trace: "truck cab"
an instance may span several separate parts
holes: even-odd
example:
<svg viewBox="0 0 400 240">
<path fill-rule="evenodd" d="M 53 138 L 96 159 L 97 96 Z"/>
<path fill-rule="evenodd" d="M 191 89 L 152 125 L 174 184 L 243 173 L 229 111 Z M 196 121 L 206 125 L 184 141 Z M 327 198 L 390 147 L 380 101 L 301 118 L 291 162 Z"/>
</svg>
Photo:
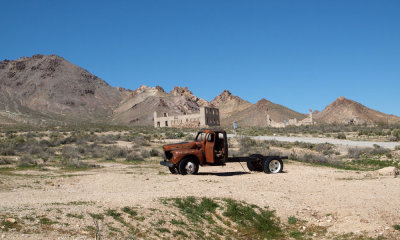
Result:
<svg viewBox="0 0 400 240">
<path fill-rule="evenodd" d="M 169 169 L 172 173 L 189 174 L 195 174 L 198 172 L 199 166 L 210 165 L 224 165 L 228 157 L 228 150 L 227 135 L 225 131 L 220 129 L 202 129 L 197 134 L 194 140 L 195 141 L 164 145 L 163 149 L 165 156 L 165 160 L 161 164 L 169 167 Z"/>
</svg>

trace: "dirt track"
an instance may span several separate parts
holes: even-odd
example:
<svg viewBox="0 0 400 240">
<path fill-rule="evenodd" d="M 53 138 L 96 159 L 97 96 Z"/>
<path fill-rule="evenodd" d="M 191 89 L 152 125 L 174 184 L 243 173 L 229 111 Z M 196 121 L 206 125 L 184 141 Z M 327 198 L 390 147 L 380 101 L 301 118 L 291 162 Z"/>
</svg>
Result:
<svg viewBox="0 0 400 240">
<path fill-rule="evenodd" d="M 370 235 L 378 236 L 379 233 L 394 231 L 391 226 L 400 223 L 400 179 L 392 176 L 379 176 L 372 172 L 363 172 L 343 171 L 331 168 L 309 166 L 298 163 L 285 164 L 285 173 L 269 175 L 262 173 L 245 173 L 239 163 L 228 164 L 224 167 L 209 167 L 201 168 L 198 176 L 186 176 L 166 174 L 168 170 L 155 165 L 138 166 L 107 163 L 105 168 L 85 172 L 76 177 L 56 178 L 50 184 L 42 182 L 40 186 L 32 188 L 20 187 L 32 183 L 32 179 L 15 177 L 14 188 L 0 191 L 0 212 L 17 212 L 25 206 L 40 212 L 50 205 L 56 203 L 66 203 L 76 201 L 83 201 L 92 202 L 108 208 L 137 205 L 156 208 L 160 206 L 159 198 L 189 196 L 227 197 L 242 200 L 262 206 L 270 206 L 285 223 L 289 215 L 306 220 L 311 224 L 329 226 L 329 231 L 340 233 L 365 231 Z M 29 171 L 25 174 L 37 174 L 38 172 Z M 80 206 L 83 213 L 85 206 Z M 4 176 L 1 180 L 5 182 Z"/>
</svg>

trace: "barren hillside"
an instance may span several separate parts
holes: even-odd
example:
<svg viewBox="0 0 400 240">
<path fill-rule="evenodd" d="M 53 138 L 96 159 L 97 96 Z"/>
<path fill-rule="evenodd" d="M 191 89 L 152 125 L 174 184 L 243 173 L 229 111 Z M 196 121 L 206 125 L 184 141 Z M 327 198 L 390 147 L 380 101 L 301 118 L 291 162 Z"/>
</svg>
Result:
<svg viewBox="0 0 400 240">
<path fill-rule="evenodd" d="M 121 123 L 126 123 L 140 125 L 153 125 L 153 115 L 155 110 L 159 113 L 166 112 L 170 114 L 190 114 L 199 111 L 199 107 L 208 105 L 207 101 L 193 95 L 187 88 L 175 87 L 170 93 L 166 93 L 162 87 L 148 87 L 143 85 L 124 98 L 115 111 L 114 116 L 114 120 Z"/>
<path fill-rule="evenodd" d="M 266 126 L 267 122 L 267 114 L 269 114 L 272 120 L 279 122 L 283 122 L 285 120 L 296 118 L 300 120 L 304 119 L 307 115 L 299 113 L 281 105 L 272 102 L 265 99 L 261 99 L 256 103 L 245 109 L 236 113 L 225 119 L 222 119 L 222 125 L 230 125 L 234 122 L 238 122 L 239 126 Z"/>
<path fill-rule="evenodd" d="M 214 106 L 218 108 L 219 108 L 220 114 L 221 119 L 225 119 L 231 116 L 233 116 L 232 115 L 252 106 L 253 105 L 249 102 L 242 99 L 241 98 L 231 94 L 228 90 L 224 90 L 221 94 L 214 98 L 210 103 Z"/>
<path fill-rule="evenodd" d="M 112 114 L 112 110 L 121 101 L 121 93 L 96 76 L 56 55 L 35 55 L 31 57 L 23 57 L 13 61 L 5 60 L 0 62 L 0 106 L 3 110 L 15 113 L 26 113 L 31 114 L 31 110 L 39 113 L 60 115 L 64 118 L 76 117 L 80 118 L 97 119 L 104 119 Z"/>
<path fill-rule="evenodd" d="M 226 126 L 236 122 L 243 126 L 265 126 L 267 113 L 276 122 L 292 119 L 303 120 L 307 115 L 299 113 L 281 105 L 273 103 L 265 99 L 253 104 L 225 90 L 210 102 L 196 96 L 186 87 L 176 87 L 167 94 L 162 87 L 152 87 L 142 86 L 133 91 L 120 87 L 112 87 L 96 76 L 56 55 L 36 55 L 30 57 L 24 57 L 12 61 L 8 60 L 0 61 L 0 113 L 4 123 L 22 122 L 37 124 L 45 123 L 50 119 L 60 122 L 71 120 L 107 121 L 125 124 L 146 125 L 152 125 L 154 111 L 172 114 L 189 114 L 199 111 L 200 106 L 214 106 L 220 109 L 221 124 Z M 314 119 L 321 123 L 353 123 L 357 124 L 368 123 L 400 123 L 400 117 L 385 114 L 366 107 L 354 101 L 340 97 L 321 112 L 314 112 Z"/>
<path fill-rule="evenodd" d="M 400 117 L 392 115 L 385 114 L 375 110 L 369 108 L 359 103 L 352 100 L 347 99 L 343 97 L 340 97 L 330 104 L 322 111 L 314 115 L 314 118 L 316 121 L 330 124 L 335 123 L 346 124 L 350 123 L 359 124 L 367 123 L 368 124 L 378 123 L 391 124 L 396 123 L 400 123 Z"/>
</svg>

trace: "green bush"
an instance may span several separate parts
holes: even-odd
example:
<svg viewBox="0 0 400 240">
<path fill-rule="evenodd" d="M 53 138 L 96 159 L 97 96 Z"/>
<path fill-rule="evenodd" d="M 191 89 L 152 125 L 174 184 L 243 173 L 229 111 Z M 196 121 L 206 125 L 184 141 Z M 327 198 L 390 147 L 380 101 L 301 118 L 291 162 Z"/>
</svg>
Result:
<svg viewBox="0 0 400 240">
<path fill-rule="evenodd" d="M 298 220 L 295 216 L 292 216 L 288 217 L 288 223 L 291 224 L 295 224 L 299 221 Z"/>
</svg>

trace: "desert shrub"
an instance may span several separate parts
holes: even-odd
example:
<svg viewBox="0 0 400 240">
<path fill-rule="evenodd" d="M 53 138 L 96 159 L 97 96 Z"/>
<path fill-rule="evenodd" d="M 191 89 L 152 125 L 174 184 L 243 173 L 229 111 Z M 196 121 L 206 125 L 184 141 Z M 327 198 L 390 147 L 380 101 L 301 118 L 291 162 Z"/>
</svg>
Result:
<svg viewBox="0 0 400 240">
<path fill-rule="evenodd" d="M 65 159 L 79 159 L 80 157 L 76 147 L 68 146 L 63 146 L 61 150 L 61 157 Z"/>
<path fill-rule="evenodd" d="M 338 133 L 336 137 L 338 139 L 346 139 L 346 135 L 343 133 Z"/>
<path fill-rule="evenodd" d="M 325 143 L 321 144 L 317 144 L 315 147 L 315 150 L 318 152 L 323 153 L 325 155 L 331 155 L 335 153 L 334 146 L 333 144 Z"/>
<path fill-rule="evenodd" d="M 390 154 L 390 149 L 384 148 L 380 146 L 375 144 L 373 148 L 361 148 L 357 147 L 351 148 L 348 149 L 348 157 L 351 158 L 358 159 L 361 157 L 365 157 L 373 155 L 385 155 Z"/>
<path fill-rule="evenodd" d="M 115 147 L 107 147 L 106 150 L 106 155 L 105 160 L 114 160 L 116 158 L 125 158 L 127 156 L 128 152 L 129 151 L 125 148 Z"/>
<path fill-rule="evenodd" d="M 143 149 L 142 151 L 141 149 L 141 155 L 143 158 L 147 158 L 150 157 L 150 154 L 148 150 Z"/>
<path fill-rule="evenodd" d="M 344 163 L 338 160 L 330 158 L 328 158 L 322 155 L 318 154 L 309 154 L 309 153 L 302 155 L 298 155 L 294 153 L 292 153 L 289 158 L 293 160 L 315 164 L 329 166 L 340 167 L 344 167 Z"/>
<path fill-rule="evenodd" d="M 104 144 L 112 144 L 116 142 L 113 139 L 113 135 L 99 135 L 101 136 L 97 136 L 96 142 L 98 142 Z"/>
<path fill-rule="evenodd" d="M 13 161 L 7 158 L 3 157 L 1 157 L 0 160 L 0 165 L 4 165 L 13 163 Z"/>
<path fill-rule="evenodd" d="M 349 158 L 359 159 L 361 155 L 367 153 L 369 150 L 366 148 L 352 147 L 354 148 L 349 148 L 348 150 L 348 154 L 347 154 Z"/>
<path fill-rule="evenodd" d="M 135 151 L 131 151 L 133 152 L 129 152 L 126 157 L 126 161 L 130 162 L 135 161 L 144 161 L 144 160 L 141 154 Z"/>
<path fill-rule="evenodd" d="M 315 148 L 316 145 L 311 143 L 302 142 L 296 141 L 294 144 L 295 146 L 307 149 L 311 149 L 310 150 Z"/>
<path fill-rule="evenodd" d="M 380 146 L 376 144 L 374 144 L 370 154 L 375 155 L 379 155 L 388 154 L 390 153 L 390 149 L 385 148 Z"/>
<path fill-rule="evenodd" d="M 50 154 L 47 152 L 41 151 L 43 152 L 41 152 L 36 156 L 39 158 L 43 160 L 43 162 L 47 162 L 50 158 Z"/>
<path fill-rule="evenodd" d="M 160 155 L 159 151 L 155 149 L 151 149 L 149 153 L 151 157 L 152 155 L 154 157 L 155 156 L 159 156 Z"/>
<path fill-rule="evenodd" d="M 40 139 L 39 144 L 42 148 L 54 147 L 53 143 L 47 140 L 41 140 Z"/>
<path fill-rule="evenodd" d="M 18 160 L 18 166 L 21 167 L 35 166 L 37 165 L 37 161 L 33 159 L 33 158 L 28 155 L 25 155 L 21 156 Z"/>
<path fill-rule="evenodd" d="M 186 134 L 185 139 L 185 141 L 193 141 L 195 137 L 193 134 L 189 133 L 190 134 Z"/>
<path fill-rule="evenodd" d="M 150 146 L 149 140 L 144 137 L 139 137 L 134 139 L 133 138 L 132 143 L 136 146 Z"/>
<path fill-rule="evenodd" d="M 39 145 L 30 145 L 28 148 L 30 149 L 28 150 L 30 154 L 35 155 L 33 154 L 38 154 L 42 152 L 43 152 L 43 150 L 41 146 Z"/>
<path fill-rule="evenodd" d="M 5 142 L 0 142 L 0 155 L 7 156 L 14 156 L 16 153 L 14 147 L 14 146 L 9 143 Z"/>
<path fill-rule="evenodd" d="M 296 224 L 298 221 L 298 220 L 295 216 L 289 216 L 288 219 L 288 223 L 294 225 L 292 224 Z"/>
<path fill-rule="evenodd" d="M 393 139 L 396 141 L 400 141 L 400 129 L 396 129 L 392 131 Z"/>
<path fill-rule="evenodd" d="M 86 155 L 90 155 L 93 158 L 99 158 L 105 155 L 104 154 L 103 148 L 96 143 L 94 143 L 92 144 L 86 145 L 85 149 L 85 153 Z"/>
<path fill-rule="evenodd" d="M 256 141 L 252 139 L 249 137 L 239 138 L 240 150 L 241 152 L 245 152 L 248 151 L 248 150 L 256 145 Z"/>
<path fill-rule="evenodd" d="M 92 165 L 87 163 L 87 162 L 77 159 L 75 159 L 61 158 L 60 163 L 62 167 L 66 168 L 70 168 L 77 169 L 82 168 L 97 167 L 96 165 Z"/>
<path fill-rule="evenodd" d="M 168 139 L 175 139 L 179 138 L 175 132 L 166 132 L 165 134 L 165 138 Z"/>
</svg>

